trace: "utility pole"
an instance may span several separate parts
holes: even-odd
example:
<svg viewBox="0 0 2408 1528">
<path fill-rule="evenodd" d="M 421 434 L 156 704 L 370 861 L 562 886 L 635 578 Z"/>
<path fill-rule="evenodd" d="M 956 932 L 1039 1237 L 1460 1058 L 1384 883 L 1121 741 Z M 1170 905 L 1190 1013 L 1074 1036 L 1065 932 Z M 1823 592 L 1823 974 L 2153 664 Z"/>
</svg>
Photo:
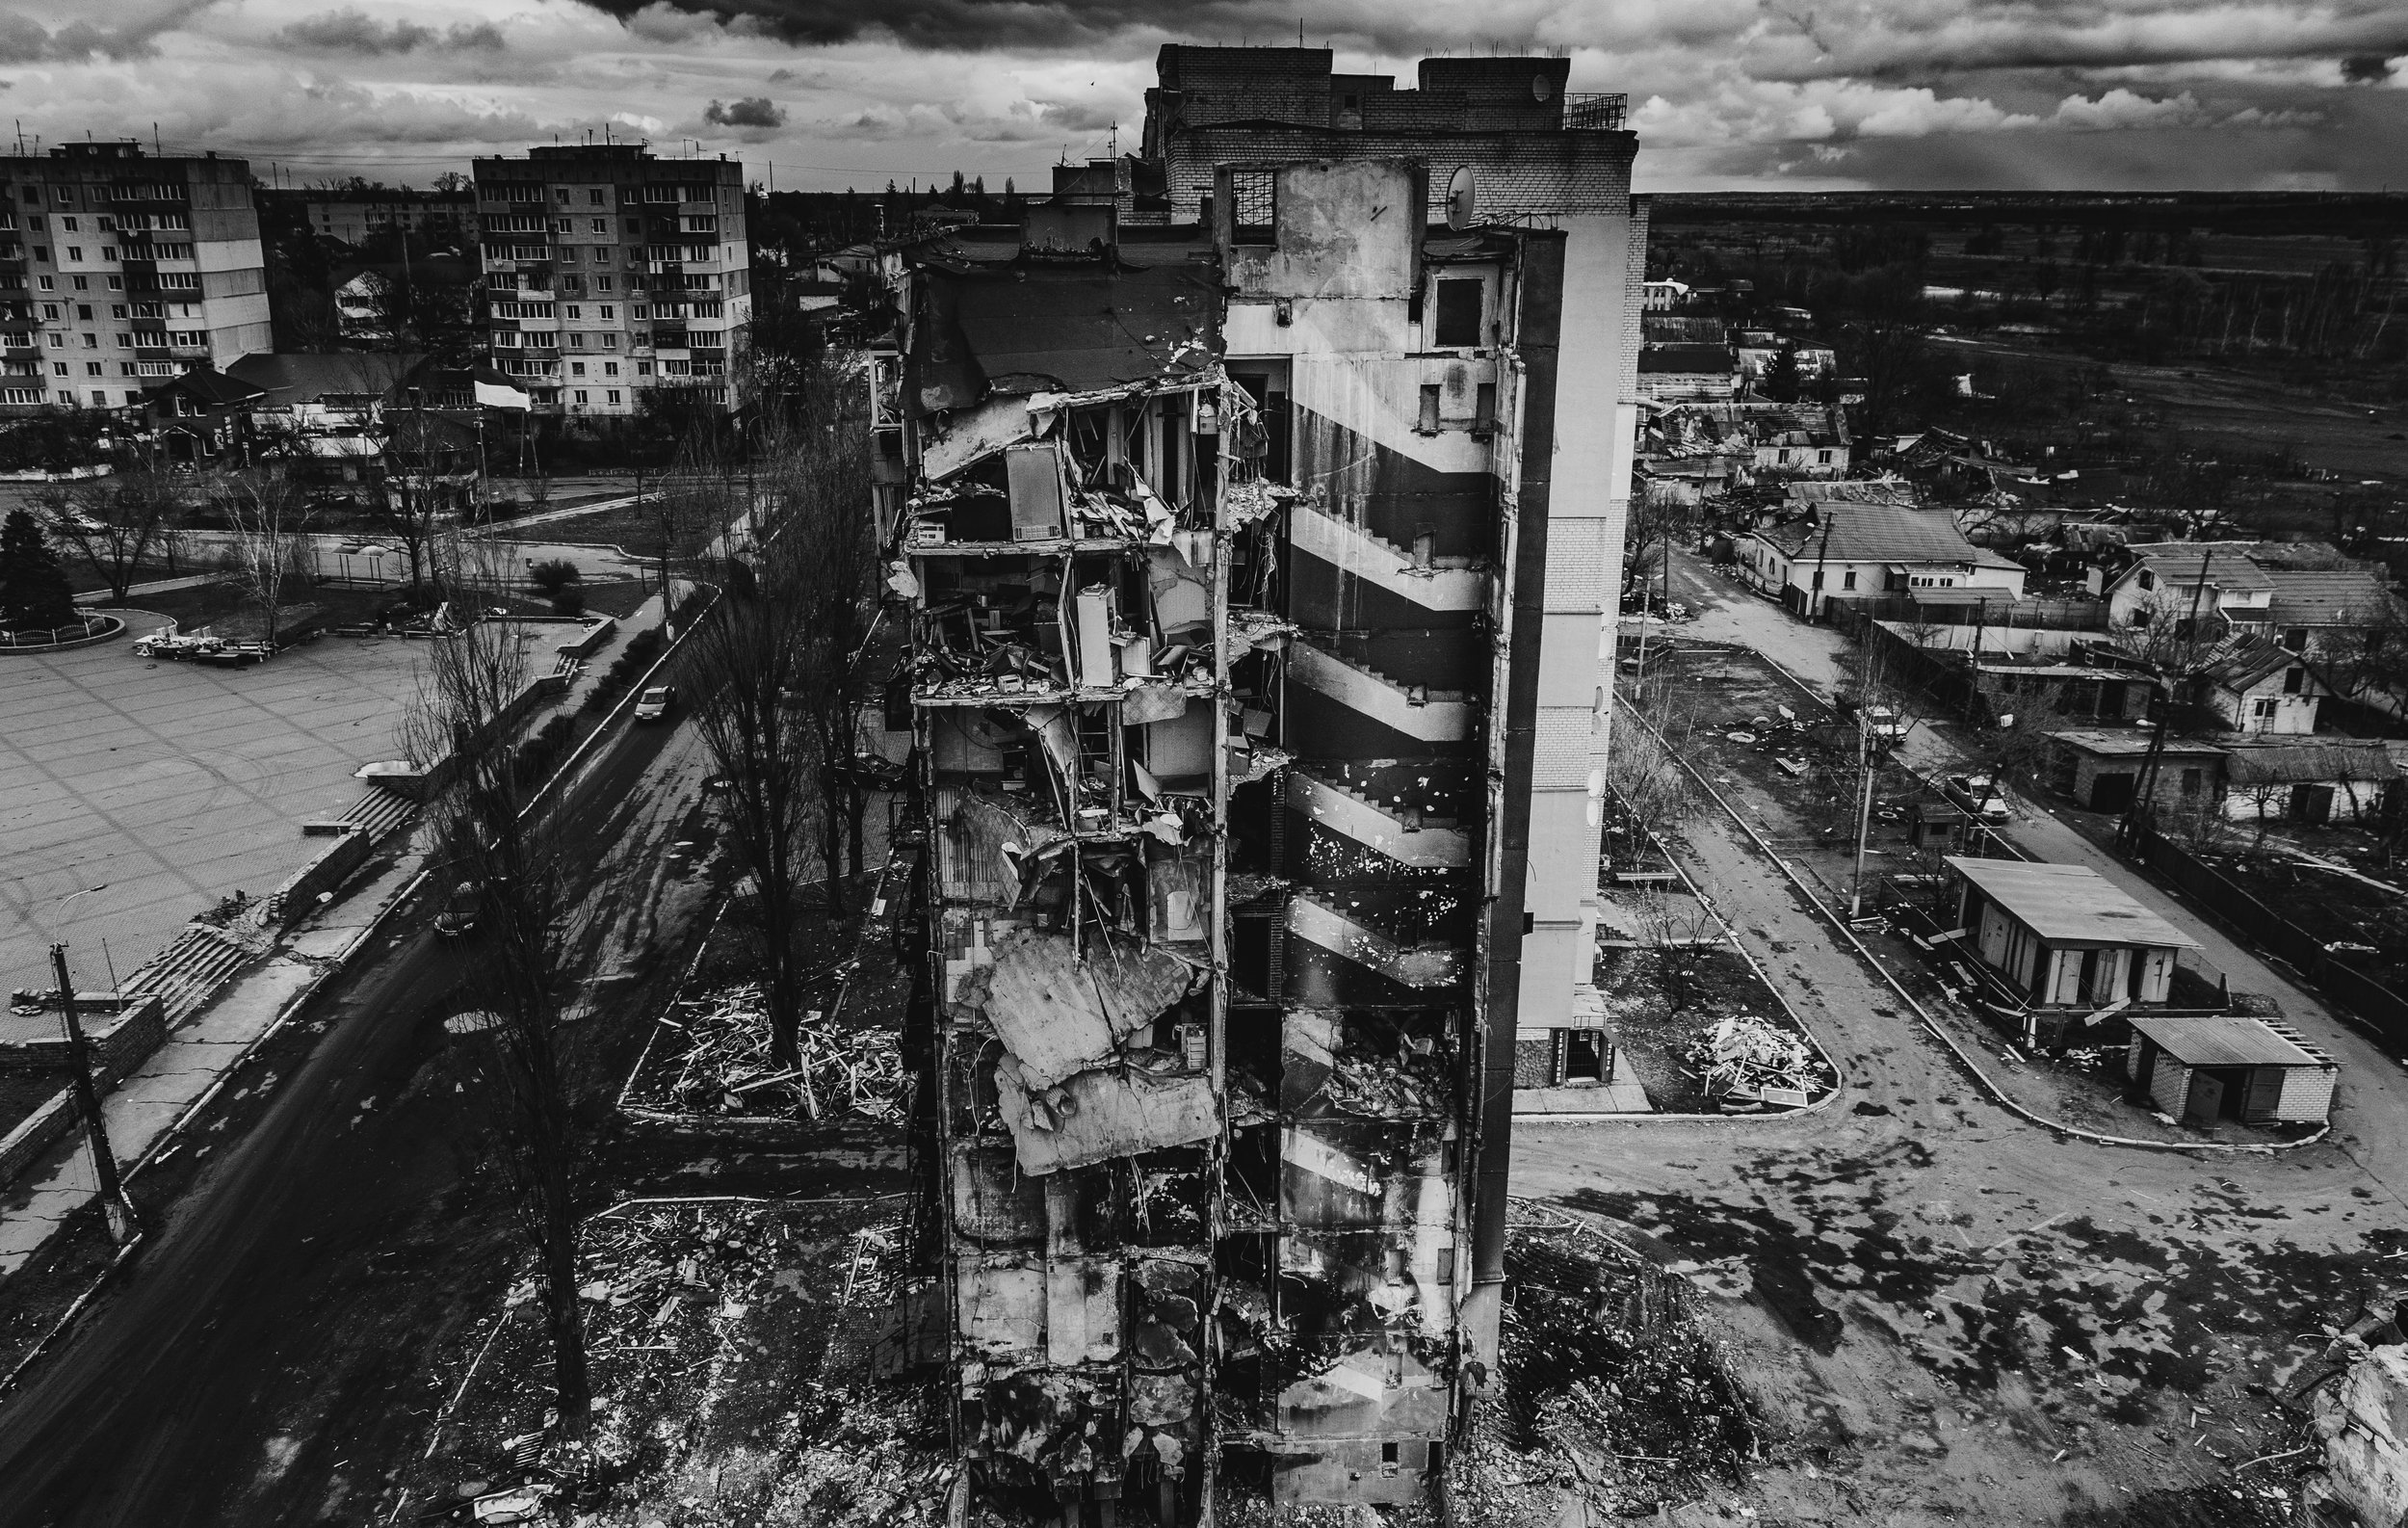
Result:
<svg viewBox="0 0 2408 1528">
<path fill-rule="evenodd" d="M 2179 680 L 2186 675 L 2188 664 L 2179 665 L 2168 685 L 2131 804 L 2117 832 L 2116 847 L 2128 853 L 2134 849 L 2143 816 L 2153 819 L 2153 800 Z M 2199 607 L 2208 580 L 2213 551 L 2203 551 L 2201 569 L 2193 591 L 2186 633 L 2180 639 L 2186 644 L 2196 644 L 2198 637 Z"/>
<path fill-rule="evenodd" d="M 1850 921 L 1861 916 L 1862 890 L 1873 777 L 1871 744 L 1871 729 L 1868 706 L 1860 704 L 1857 715 L 1860 742 L 1859 759 L 1860 778 L 1860 796 L 1856 833 L 1853 874 L 1851 883 Z"/>
<path fill-rule="evenodd" d="M 139 1235 L 138 1222 L 123 1191 L 92 1075 L 89 1046 L 78 1017 L 74 989 L 67 970 L 65 943 L 53 943 L 50 951 L 57 982 L 76 1102 L 86 1125 L 87 1145 L 111 1238 L 120 1248 Z"/>
</svg>

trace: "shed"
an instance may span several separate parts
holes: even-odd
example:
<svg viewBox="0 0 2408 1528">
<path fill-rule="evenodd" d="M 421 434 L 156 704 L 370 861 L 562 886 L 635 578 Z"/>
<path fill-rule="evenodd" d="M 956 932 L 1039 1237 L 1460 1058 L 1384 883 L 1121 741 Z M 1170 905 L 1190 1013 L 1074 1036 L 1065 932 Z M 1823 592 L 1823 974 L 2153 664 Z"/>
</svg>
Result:
<svg viewBox="0 0 2408 1528">
<path fill-rule="evenodd" d="M 2254 1123 L 2314 1123 L 2327 1119 L 2339 1067 L 2332 1057 L 2262 1018 L 2238 1014 L 2196 1016 L 2143 1014 L 2130 1019 L 2133 1036 L 2127 1054 L 2127 1070 L 2136 1088 L 2165 1113 L 2199 1127 L 2228 1120 Z"/>
<path fill-rule="evenodd" d="M 2196 942 L 2087 866 L 1950 856 L 1944 862 L 1961 878 L 1958 926 L 1970 932 L 1973 951 L 2021 1007 L 2026 1042 L 2055 1049 L 2079 1038 L 2110 1042 L 2122 1034 L 2097 1027 L 2134 1006 L 2166 1004 L 2179 951 L 2197 947 Z M 2043 1023 L 2038 1010 L 2075 1011 L 2051 1014 Z"/>
<path fill-rule="evenodd" d="M 2101 812 L 2120 812 L 2132 805 L 2150 748 L 2150 733 L 2139 731 L 2084 730 L 2053 733 L 2050 742 L 2051 785 L 2081 805 Z M 2168 739 L 2160 751 L 2156 800 L 2161 804 L 2187 804 L 2204 793 L 2212 798 L 2222 793 L 2228 753 L 2222 747 Z"/>
</svg>

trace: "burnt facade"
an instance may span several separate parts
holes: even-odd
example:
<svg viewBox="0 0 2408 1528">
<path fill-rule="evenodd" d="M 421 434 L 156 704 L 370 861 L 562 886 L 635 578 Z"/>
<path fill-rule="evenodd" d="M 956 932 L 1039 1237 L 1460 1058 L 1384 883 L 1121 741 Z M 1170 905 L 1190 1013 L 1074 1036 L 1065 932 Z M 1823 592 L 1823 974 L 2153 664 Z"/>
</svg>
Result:
<svg viewBox="0 0 2408 1528">
<path fill-rule="evenodd" d="M 1610 233 L 1468 218 L 1434 225 L 1426 162 L 1351 156 L 1221 164 L 1203 224 L 1137 228 L 1096 206 L 1094 239 L 980 229 L 902 252 L 894 274 L 903 487 L 889 585 L 912 606 L 911 710 L 928 817 L 928 961 L 921 987 L 929 1281 L 965 1458 L 963 1508 L 1029 1521 L 1191 1523 L 1249 1494 L 1281 1505 L 1422 1498 L 1495 1350 L 1515 1037 L 1531 1019 L 1577 1024 L 1592 930 L 1610 629 L 1627 458 L 1613 480 L 1618 341 L 1638 291 L 1627 207 Z M 1566 408 L 1595 404 L 1582 439 L 1566 440 Z"/>
</svg>

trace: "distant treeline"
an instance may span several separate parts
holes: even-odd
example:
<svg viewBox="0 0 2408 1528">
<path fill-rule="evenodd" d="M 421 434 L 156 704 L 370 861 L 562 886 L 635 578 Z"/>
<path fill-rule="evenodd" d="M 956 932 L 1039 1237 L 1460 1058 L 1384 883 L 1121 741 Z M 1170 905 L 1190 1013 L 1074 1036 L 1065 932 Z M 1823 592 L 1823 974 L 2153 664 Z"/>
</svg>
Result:
<svg viewBox="0 0 2408 1528">
<path fill-rule="evenodd" d="M 1772 193 L 1661 194 L 1650 198 L 1654 225 L 1712 225 L 1736 224 L 1885 224 L 1954 228 L 2000 224 L 2046 224 L 2071 229 L 2083 227 L 2270 236 L 2396 237 L 2408 226 L 2408 193 Z"/>
</svg>

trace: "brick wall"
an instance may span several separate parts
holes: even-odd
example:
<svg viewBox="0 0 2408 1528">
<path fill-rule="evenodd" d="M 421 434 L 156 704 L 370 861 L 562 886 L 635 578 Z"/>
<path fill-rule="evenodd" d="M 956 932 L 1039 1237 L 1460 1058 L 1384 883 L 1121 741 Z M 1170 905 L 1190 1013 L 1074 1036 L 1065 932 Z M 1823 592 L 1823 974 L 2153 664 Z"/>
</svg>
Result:
<svg viewBox="0 0 2408 1528">
<path fill-rule="evenodd" d="M 2151 1095 L 2159 1110 L 2180 1120 L 2186 1109 L 2193 1068 L 2159 1051 L 2152 1079 Z"/>
<path fill-rule="evenodd" d="M 2282 1091 L 2276 1107 L 2275 1120 L 2287 1122 L 2315 1122 L 2328 1119 L 2339 1068 L 2332 1067 L 2288 1068 L 2285 1073 Z"/>
</svg>

